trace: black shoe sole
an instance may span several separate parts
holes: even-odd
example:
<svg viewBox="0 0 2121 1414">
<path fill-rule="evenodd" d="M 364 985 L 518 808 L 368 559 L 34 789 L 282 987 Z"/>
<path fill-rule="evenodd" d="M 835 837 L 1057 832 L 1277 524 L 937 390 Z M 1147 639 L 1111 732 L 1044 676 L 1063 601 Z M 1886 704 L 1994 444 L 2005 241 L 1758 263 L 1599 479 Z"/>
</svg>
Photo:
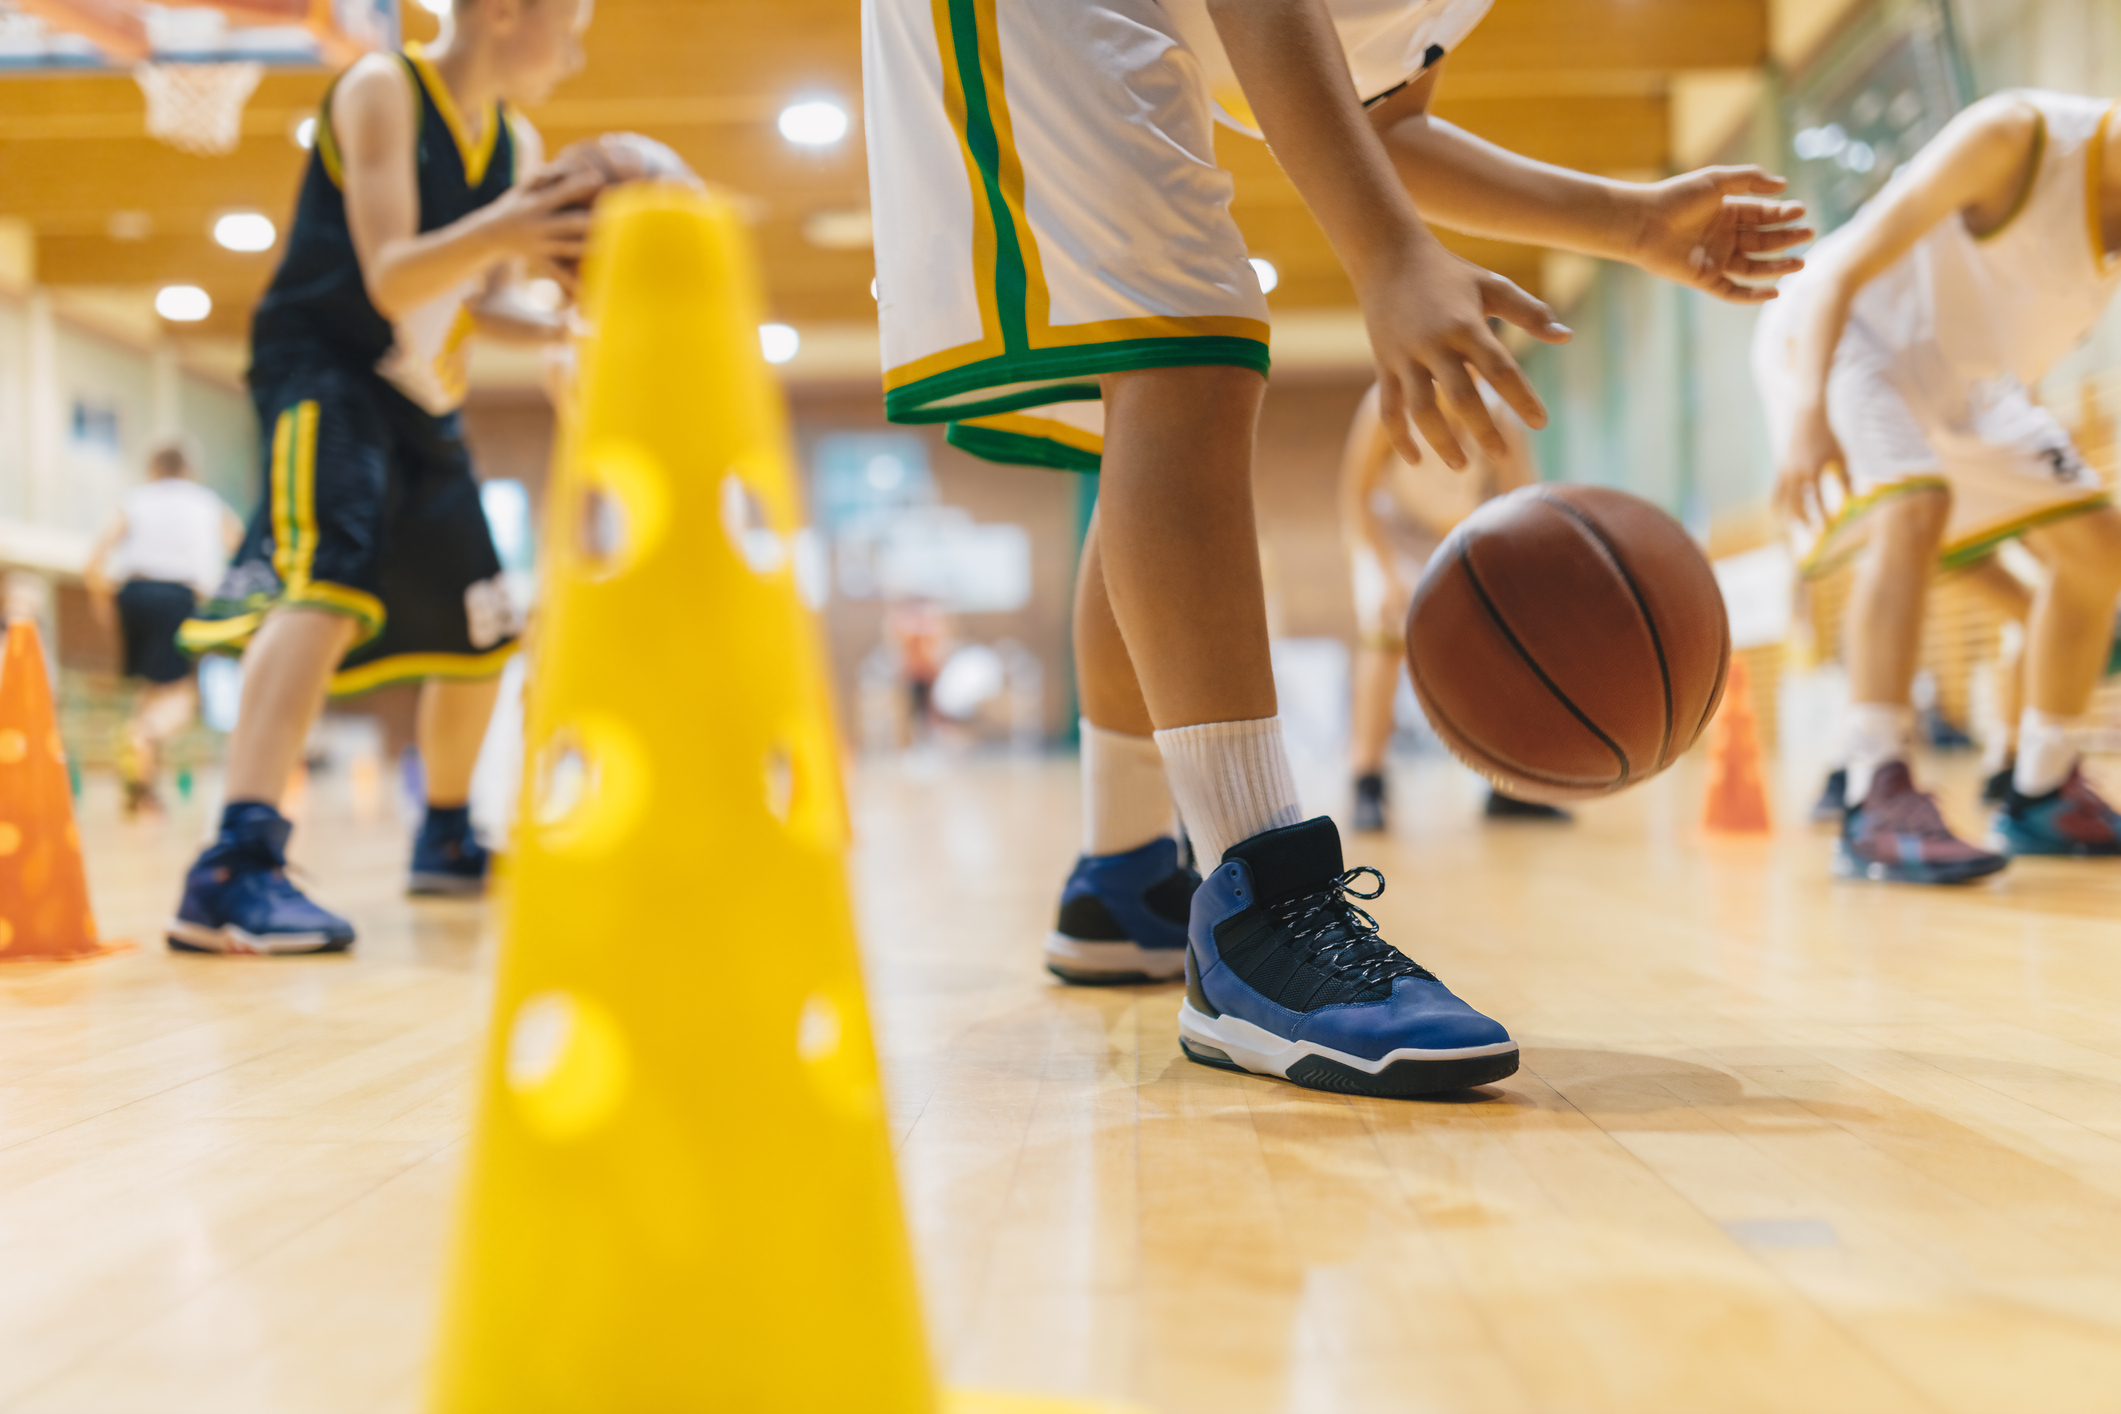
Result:
<svg viewBox="0 0 2121 1414">
<path fill-rule="evenodd" d="M 1290 1067 L 1286 1077 L 1293 1084 L 1329 1092 L 1387 1098 L 1409 1098 L 1468 1089 L 1506 1079 L 1520 1068 L 1521 1052 L 1512 1052 L 1454 1060 L 1400 1060 L 1373 1074 L 1320 1055 L 1307 1056 Z M 1255 1074 L 1234 1062 L 1225 1053 L 1180 1037 L 1181 1048 L 1187 1058 L 1199 1064 L 1244 1074 Z"/>
<path fill-rule="evenodd" d="M 2002 871 L 2010 863 L 2007 857 L 1959 866 L 1929 866 L 1865 864 L 1837 854 L 1833 870 L 1836 877 L 1853 881 L 1935 886 L 1949 886 L 1973 882 Z"/>
<path fill-rule="evenodd" d="M 186 942 L 174 936 L 164 935 L 168 950 L 212 956 L 261 957 L 303 957 L 345 952 L 351 949 L 355 940 L 350 938 L 342 941 L 333 941 L 317 948 L 284 952 L 246 951 L 209 948 Z"/>
</svg>

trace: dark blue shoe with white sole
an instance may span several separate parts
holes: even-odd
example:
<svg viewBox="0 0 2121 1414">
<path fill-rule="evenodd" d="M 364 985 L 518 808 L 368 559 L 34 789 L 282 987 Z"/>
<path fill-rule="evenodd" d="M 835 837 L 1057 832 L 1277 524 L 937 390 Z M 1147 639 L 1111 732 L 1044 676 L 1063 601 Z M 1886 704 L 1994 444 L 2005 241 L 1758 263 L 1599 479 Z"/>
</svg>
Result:
<svg viewBox="0 0 2121 1414">
<path fill-rule="evenodd" d="M 1344 871 L 1339 835 L 1331 820 L 1323 817 L 1252 837 L 1228 849 L 1221 865 L 1205 877 L 1192 903 L 1186 997 L 1180 1012 L 1181 1045 L 1188 1058 L 1205 1065 L 1275 1076 L 1321 1090 L 1401 1098 L 1478 1086 L 1502 1079 L 1518 1069 L 1520 1049 L 1502 1025 L 1468 1006 L 1431 974 L 1379 937 L 1375 921 L 1349 898 L 1370 899 L 1384 891 L 1383 875 L 1368 866 Z M 1367 874 L 1377 885 L 1367 894 L 1352 887 Z"/>
<path fill-rule="evenodd" d="M 220 834 L 189 871 L 179 911 L 167 928 L 168 946 L 179 951 L 231 954 L 305 954 L 343 951 L 352 945 L 356 934 L 350 922 L 316 905 L 287 879 L 285 848 L 293 826 L 273 807 L 259 802 L 238 802 L 225 809 Z"/>
<path fill-rule="evenodd" d="M 486 891 L 491 859 L 490 853 L 476 838 L 470 821 L 468 807 L 440 808 L 429 806 L 415 841 L 407 893 L 418 896 L 480 896 Z"/>
<path fill-rule="evenodd" d="M 1111 984 L 1173 981 L 1183 975 L 1191 901 L 1200 877 L 1180 859 L 1178 841 L 1165 836 L 1125 853 L 1080 857 L 1063 891 L 1058 920 L 1045 946 L 1047 969 L 1066 981 L 1082 984 Z"/>
</svg>

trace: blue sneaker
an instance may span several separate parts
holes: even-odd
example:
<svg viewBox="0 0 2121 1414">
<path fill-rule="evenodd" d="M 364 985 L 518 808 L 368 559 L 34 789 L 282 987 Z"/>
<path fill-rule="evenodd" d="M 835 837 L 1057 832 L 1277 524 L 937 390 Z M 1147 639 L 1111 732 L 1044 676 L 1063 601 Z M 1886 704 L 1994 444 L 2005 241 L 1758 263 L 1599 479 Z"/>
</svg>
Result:
<svg viewBox="0 0 2121 1414">
<path fill-rule="evenodd" d="M 429 806 L 415 842 L 407 891 L 413 895 L 478 896 L 486 891 L 491 854 L 474 836 L 467 807 L 441 808 Z"/>
<path fill-rule="evenodd" d="M 1080 857 L 1063 891 L 1057 924 L 1047 941 L 1045 956 L 1048 970 L 1071 984 L 1108 984 L 1171 981 L 1183 975 L 1190 904 L 1200 876 L 1180 860 L 1177 841 L 1165 836 L 1126 853 Z"/>
<path fill-rule="evenodd" d="M 2013 786 L 2006 790 L 2002 808 L 1995 819 L 1992 844 L 2009 855 L 2031 855 L 2112 857 L 2121 854 L 2121 816 L 2094 791 L 2075 766 L 2059 789 L 2037 797 L 2022 796 Z"/>
<path fill-rule="evenodd" d="M 1252 837 L 1232 847 L 1194 895 L 1185 998 L 1180 1012 L 1181 1049 L 1200 1064 L 1275 1076 L 1322 1090 L 1387 1097 L 1408 1097 L 1487 1084 L 1516 1072 L 1520 1049 L 1502 1025 L 1471 1008 L 1424 969 L 1381 939 L 1375 921 L 1348 898 L 1373 899 L 1383 892 L 1383 875 L 1369 866 L 1344 871 L 1339 835 L 1331 820 L 1323 817 Z M 1351 886 L 1366 874 L 1378 885 L 1366 894 Z"/>
<path fill-rule="evenodd" d="M 286 878 L 285 847 L 293 826 L 274 808 L 261 802 L 237 802 L 225 808 L 219 838 L 203 852 L 188 874 L 179 911 L 167 928 L 167 944 L 174 950 L 230 954 L 303 954 L 343 951 L 352 945 L 356 934 L 350 922 L 317 906 Z"/>
</svg>

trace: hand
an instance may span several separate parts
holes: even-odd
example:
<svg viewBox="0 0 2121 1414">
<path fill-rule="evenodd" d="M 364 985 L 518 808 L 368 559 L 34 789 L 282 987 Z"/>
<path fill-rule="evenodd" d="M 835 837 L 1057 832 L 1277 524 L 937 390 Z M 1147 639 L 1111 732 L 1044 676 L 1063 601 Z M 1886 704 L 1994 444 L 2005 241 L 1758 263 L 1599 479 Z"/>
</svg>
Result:
<svg viewBox="0 0 2121 1414">
<path fill-rule="evenodd" d="M 1467 460 L 1445 411 L 1495 458 L 1507 455 L 1508 445 L 1495 425 L 1473 377 L 1476 372 L 1533 428 L 1545 426 L 1546 412 L 1521 370 L 1487 323 L 1490 316 L 1501 317 L 1547 343 L 1566 343 L 1572 333 L 1553 319 L 1550 309 L 1508 280 L 1453 255 L 1424 232 L 1379 270 L 1365 272 L 1357 291 L 1369 331 L 1378 374 L 1381 421 L 1397 452 L 1412 465 L 1422 460 L 1415 427 L 1450 467 L 1462 470 Z"/>
<path fill-rule="evenodd" d="M 1778 470 L 1773 500 L 1776 509 L 1790 520 L 1821 528 L 1829 518 L 1821 488 L 1827 476 L 1839 480 L 1845 500 L 1853 495 L 1842 448 L 1832 430 L 1822 401 L 1814 401 L 1799 411 L 1791 443 Z"/>
<path fill-rule="evenodd" d="M 1772 195 L 1786 189 L 1787 181 L 1756 166 L 1706 167 L 1644 188 L 1637 232 L 1628 258 L 1646 271 L 1735 303 L 1759 303 L 1775 298 L 1774 286 L 1742 284 L 1738 282 L 1777 278 L 1804 268 L 1802 259 L 1760 259 L 1811 240 L 1815 233 L 1809 228 L 1768 229 L 1803 218 L 1806 208 L 1799 202 L 1747 200 L 1747 196 Z"/>
<path fill-rule="evenodd" d="M 542 175 L 512 189 L 483 209 L 480 215 L 489 240 L 504 254 L 524 260 L 541 272 L 551 274 L 581 260 L 591 224 L 590 205 L 605 183 L 601 175 L 587 170 L 548 178 Z"/>
</svg>

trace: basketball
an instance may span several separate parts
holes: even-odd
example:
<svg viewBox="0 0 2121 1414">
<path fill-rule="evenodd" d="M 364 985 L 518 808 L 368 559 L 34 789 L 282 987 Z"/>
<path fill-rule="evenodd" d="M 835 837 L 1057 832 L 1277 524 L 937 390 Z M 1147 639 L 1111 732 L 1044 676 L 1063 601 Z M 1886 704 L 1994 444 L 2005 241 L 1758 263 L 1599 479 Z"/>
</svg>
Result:
<svg viewBox="0 0 2121 1414">
<path fill-rule="evenodd" d="M 1412 597 L 1406 646 L 1414 689 L 1433 729 L 1458 757 L 1509 795 L 1555 804 L 1610 794 L 1660 773 L 1691 746 L 1716 712 L 1731 658 L 1727 616 L 1709 561 L 1678 522 L 1649 502 L 1618 490 L 1579 485 L 1537 485 L 1492 500 L 1457 525 L 1432 558 Z"/>
<path fill-rule="evenodd" d="M 567 209 L 590 210 L 604 189 L 634 181 L 653 180 L 677 182 L 697 189 L 703 185 L 698 177 L 674 150 L 651 138 L 632 132 L 612 132 L 569 144 L 528 181 L 533 189 L 545 187 L 586 170 L 600 175 L 604 183 L 596 195 Z M 572 274 L 574 262 L 560 262 Z"/>
</svg>

